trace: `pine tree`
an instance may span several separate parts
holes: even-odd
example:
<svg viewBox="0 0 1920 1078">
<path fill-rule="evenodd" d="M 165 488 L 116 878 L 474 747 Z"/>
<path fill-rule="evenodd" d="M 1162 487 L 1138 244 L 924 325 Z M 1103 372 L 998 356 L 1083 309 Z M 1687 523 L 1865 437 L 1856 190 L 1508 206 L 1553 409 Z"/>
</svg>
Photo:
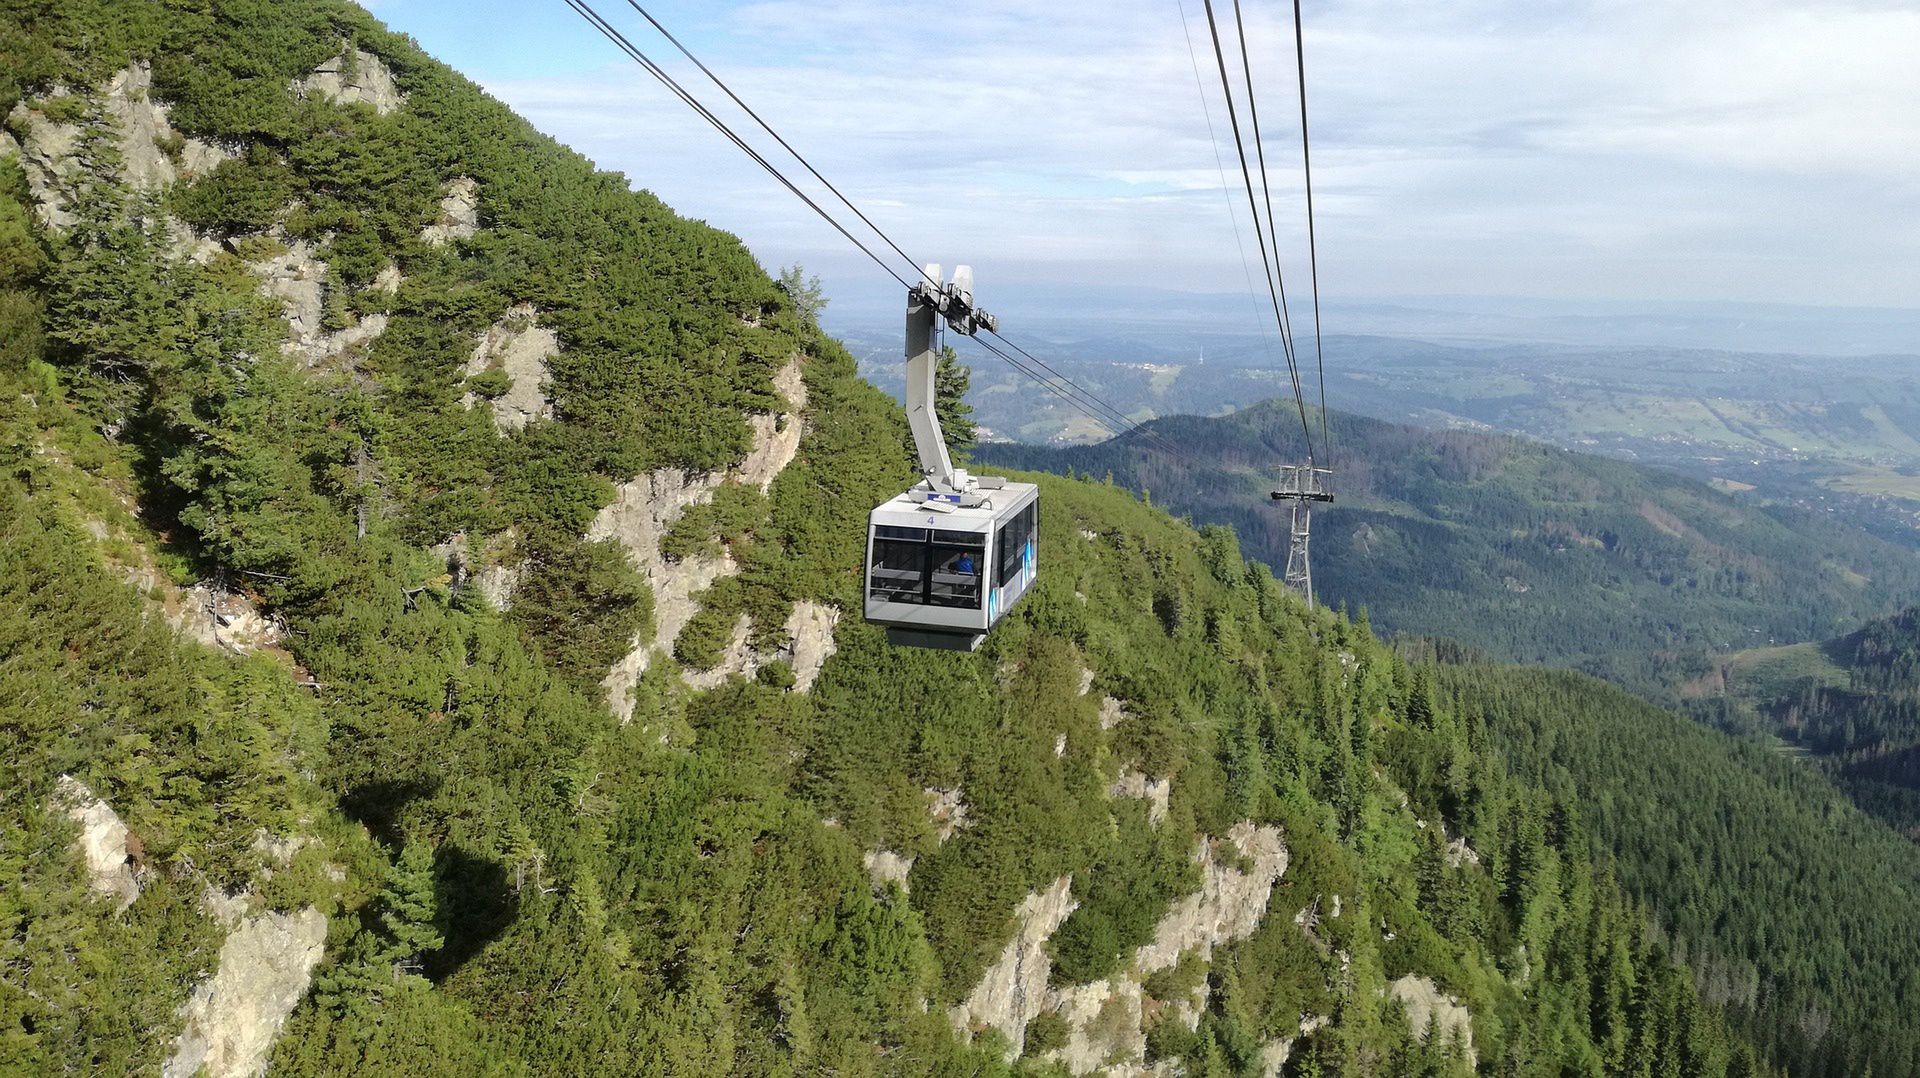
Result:
<svg viewBox="0 0 1920 1078">
<path fill-rule="evenodd" d="M 943 346 L 936 366 L 935 379 L 936 412 L 950 452 L 958 462 L 964 463 L 977 443 L 977 425 L 971 418 L 974 408 L 964 400 L 970 386 L 971 370 L 959 361 L 957 354 L 951 346 Z"/>
<path fill-rule="evenodd" d="M 805 322 L 816 322 L 820 313 L 828 304 L 820 279 L 817 275 L 808 276 L 802 266 L 797 263 L 783 268 L 779 273 L 778 286 L 787 296 L 798 314 Z"/>
<path fill-rule="evenodd" d="M 418 973 L 426 956 L 444 946 L 444 938 L 435 923 L 438 911 L 434 871 L 434 851 L 424 839 L 414 839 L 404 846 L 400 857 L 389 870 L 386 888 L 380 898 L 379 922 L 386 942 L 384 955 L 393 965 L 396 973 Z"/>
</svg>

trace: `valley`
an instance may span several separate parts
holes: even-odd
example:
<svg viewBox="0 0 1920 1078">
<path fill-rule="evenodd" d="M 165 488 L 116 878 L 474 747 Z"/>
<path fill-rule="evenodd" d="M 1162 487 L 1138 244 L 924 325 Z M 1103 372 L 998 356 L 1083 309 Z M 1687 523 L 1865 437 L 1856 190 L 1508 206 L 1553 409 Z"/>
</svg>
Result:
<svg viewBox="0 0 1920 1078">
<path fill-rule="evenodd" d="M 1703 675 L 1681 687 L 1681 693 L 1702 720 L 1737 733 L 1777 738 L 1782 747 L 1808 760 L 1866 810 L 1916 841 L 1920 841 L 1920 728 L 1920 609 L 1908 608 L 1834 639 L 1740 652 L 1718 658 Z"/>
<path fill-rule="evenodd" d="M 1160 416 L 1172 457 L 1140 437 L 1054 447 L 993 442 L 974 452 L 1040 492 L 1032 587 L 973 651 L 899 647 L 865 617 L 869 513 L 917 481 L 908 416 L 818 321 L 819 297 L 774 279 L 740 237 L 691 217 L 553 139 L 466 77 L 347 0 L 0 0 L 0 1075 L 159 1074 L 164 1078 L 978 1075 L 978 1078 L 1920 1074 L 1920 850 L 1838 780 L 1730 732 L 1568 671 L 1507 662 L 1568 664 L 1647 690 L 1681 676 L 1710 688 L 1715 661 L 1765 643 L 1790 651 L 1727 660 L 1719 683 L 1803 694 L 1806 671 L 1854 690 L 1881 670 L 1889 731 L 1906 717 L 1912 622 L 1871 622 L 1920 599 L 1910 546 L 1785 500 L 1473 427 L 1442 350 L 1392 374 L 1399 344 L 1344 366 L 1455 429 L 1417 428 L 1343 412 L 1341 501 L 1323 519 L 1323 591 L 1312 606 L 1275 577 L 1270 461 L 1298 456 L 1289 413 L 1269 402 L 1221 414 Z M 1875 448 L 1905 421 L 1879 396 L 1857 420 L 1746 409 L 1739 453 L 1770 438 L 1898 469 Z M 1135 409 L 1223 412 L 1236 368 L 1134 367 Z M 976 366 L 976 414 L 1040 443 L 1066 430 Z M 1635 427 L 1642 405 L 1583 398 L 1587 423 L 1654 443 L 1698 413 Z M 1516 356 L 1503 422 L 1544 422 L 1552 399 Z M 649 168 L 676 167 L 682 150 L 650 146 Z"/>
</svg>

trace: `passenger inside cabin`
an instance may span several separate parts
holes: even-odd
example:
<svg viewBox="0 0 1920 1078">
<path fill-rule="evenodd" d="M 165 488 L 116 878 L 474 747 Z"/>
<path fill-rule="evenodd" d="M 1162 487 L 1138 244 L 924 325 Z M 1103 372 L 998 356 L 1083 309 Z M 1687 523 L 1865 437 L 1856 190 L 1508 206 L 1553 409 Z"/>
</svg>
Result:
<svg viewBox="0 0 1920 1078">
<path fill-rule="evenodd" d="M 954 565 L 954 571 L 959 574 L 966 575 L 974 575 L 975 567 L 971 554 L 963 552 L 959 556 Z"/>
</svg>

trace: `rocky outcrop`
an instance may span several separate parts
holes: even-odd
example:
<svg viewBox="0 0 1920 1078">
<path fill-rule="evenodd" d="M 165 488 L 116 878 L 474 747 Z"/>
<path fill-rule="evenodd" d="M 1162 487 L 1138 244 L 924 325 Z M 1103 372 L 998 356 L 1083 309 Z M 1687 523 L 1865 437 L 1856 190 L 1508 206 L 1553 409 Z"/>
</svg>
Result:
<svg viewBox="0 0 1920 1078">
<path fill-rule="evenodd" d="M 1043 892 L 1030 893 L 1015 911 L 1015 934 L 966 1000 L 947 1013 L 955 1028 L 966 1033 L 992 1028 L 1005 1035 L 1010 1045 L 1009 1061 L 1022 1053 L 1028 1023 L 1041 1012 L 1046 1002 L 1052 962 L 1045 943 L 1079 904 L 1070 898 L 1071 876 L 1062 876 Z"/>
<path fill-rule="evenodd" d="M 161 191 L 179 180 L 207 174 L 231 154 L 220 147 L 195 139 L 182 137 L 171 127 L 166 106 L 152 96 L 152 68 L 144 59 L 122 69 L 88 94 L 92 112 L 117 150 L 117 172 L 111 179 L 140 191 Z M 67 207 L 78 185 L 86 181 L 86 170 L 80 156 L 83 124 L 54 119 L 22 102 L 7 117 L 8 126 L 22 134 L 21 140 L 0 139 L 0 155 L 11 152 L 20 159 L 42 222 L 52 230 L 65 229 L 74 221 Z M 54 88 L 48 98 L 67 97 L 62 88 Z"/>
<path fill-rule="evenodd" d="M 1111 696 L 1103 696 L 1099 713 L 1099 724 L 1102 730 L 1111 730 L 1118 726 L 1127 717 L 1123 702 Z"/>
<path fill-rule="evenodd" d="M 723 474 L 692 474 L 670 467 L 642 475 L 616 488 L 615 500 L 598 514 L 588 529 L 588 539 L 616 539 L 626 548 L 653 590 L 655 630 L 652 642 L 635 639 L 627 656 L 602 680 L 610 706 L 623 721 L 632 715 L 634 686 L 659 656 L 667 654 L 685 626 L 701 608 L 697 597 L 719 579 L 739 572 L 730 551 L 723 549 L 718 556 L 695 555 L 671 562 L 661 552 L 660 542 L 690 507 L 707 502 L 724 482 L 751 484 L 765 492 L 796 455 L 803 433 L 802 409 L 807 397 L 798 353 L 773 378 L 791 408 L 778 414 L 747 417 L 754 436 L 753 446 L 740 465 Z M 793 661 L 796 689 L 807 690 L 833 649 L 831 634 L 838 612 L 818 604 L 799 603 L 786 626 L 789 645 L 769 653 L 752 649 L 753 625 L 738 623 L 719 664 L 710 670 L 682 674 L 683 681 L 696 688 L 711 687 L 734 675 L 750 675 L 763 664 L 784 657 Z"/>
<path fill-rule="evenodd" d="M 365 315 L 344 328 L 322 337 L 312 359 L 317 363 L 345 356 L 362 356 L 372 342 L 385 332 L 389 322 L 389 315 L 383 312 L 376 312 Z"/>
<path fill-rule="evenodd" d="M 179 179 L 179 171 L 163 146 L 174 137 L 165 109 L 150 98 L 152 83 L 152 66 L 144 59 L 117 73 L 108 81 L 101 96 L 103 110 L 116 135 L 121 153 L 121 178 L 129 185 L 141 190 L 160 190 Z"/>
<path fill-rule="evenodd" d="M 1143 991 L 1138 981 L 1124 976 L 1114 980 L 1103 980 L 1049 992 L 1048 1008 L 1061 1016 L 1068 1026 L 1068 1043 L 1052 1055 L 1075 1074 L 1103 1073 L 1114 1078 L 1149 1074 L 1143 1063 L 1146 1046 Z"/>
<path fill-rule="evenodd" d="M 1444 1038 L 1459 1043 L 1471 1066 L 1478 1060 L 1473 1045 L 1470 1012 L 1456 997 L 1443 993 L 1431 978 L 1409 974 L 1393 982 L 1389 987 L 1389 997 L 1404 1006 L 1413 1035 L 1424 1041 L 1432 1030 L 1437 1029 Z"/>
<path fill-rule="evenodd" d="M 317 95 L 340 105 L 365 104 L 383 116 L 403 107 L 406 101 L 390 70 L 379 57 L 360 49 L 344 46 L 337 57 L 319 66 L 294 84 L 296 92 L 302 95 Z"/>
<path fill-rule="evenodd" d="M 1210 961 L 1215 947 L 1251 936 L 1265 917 L 1274 883 L 1285 870 L 1288 855 L 1279 829 L 1243 821 L 1235 825 L 1226 839 L 1238 853 L 1239 865 L 1229 864 L 1219 856 L 1219 841 L 1201 839 L 1194 855 L 1204 871 L 1201 890 L 1174 903 L 1157 924 L 1152 942 L 1137 949 L 1126 969 L 1105 980 L 1050 990 L 1043 1009 L 1059 1014 L 1068 1027 L 1068 1044 L 1048 1055 L 1077 1075 L 1142 1076 L 1159 1073 L 1144 1062 L 1150 1009 L 1141 985 L 1149 974 L 1172 967 L 1188 952 Z M 1206 987 L 1200 984 L 1191 997 L 1168 1001 L 1163 1021 L 1179 1021 L 1193 1030 L 1206 1003 Z"/>
<path fill-rule="evenodd" d="M 719 687 L 732 677 L 751 677 L 762 664 L 762 655 L 751 646 L 752 619 L 743 612 L 736 619 L 727 644 L 723 647 L 720 659 L 711 668 L 684 672 L 683 679 L 693 688 L 707 690 Z"/>
<path fill-rule="evenodd" d="M 1219 859 L 1214 842 L 1203 840 L 1196 856 L 1204 871 L 1201 890 L 1176 902 L 1157 925 L 1153 941 L 1137 951 L 1134 967 L 1144 974 L 1172 967 L 1184 952 L 1195 951 L 1204 959 L 1210 959 L 1216 945 L 1249 937 L 1264 918 L 1273 886 L 1288 864 L 1288 852 L 1279 828 L 1240 821 L 1229 831 L 1228 840 L 1250 866 L 1244 870 Z"/>
<path fill-rule="evenodd" d="M 250 911 L 252 903 L 252 893 L 246 890 L 228 891 L 210 885 L 202 894 L 200 902 L 201 912 L 230 932 L 239 928 Z"/>
<path fill-rule="evenodd" d="M 496 611 L 505 612 L 511 607 L 513 594 L 524 576 L 525 568 L 524 563 L 520 566 L 493 565 L 482 568 L 472 577 L 472 584 L 485 601 Z"/>
<path fill-rule="evenodd" d="M 262 278 L 262 291 L 281 303 L 289 331 L 288 348 L 312 357 L 324 333 L 323 324 L 324 283 L 328 268 L 305 240 L 295 240 L 286 244 L 280 252 L 250 265 L 254 272 Z"/>
<path fill-rule="evenodd" d="M 302 850 L 317 844 L 318 840 L 309 835 L 295 834 L 280 836 L 261 828 L 256 830 L 250 849 L 263 860 L 262 874 L 270 880 L 273 867 L 284 869 L 290 866 L 293 860 Z"/>
<path fill-rule="evenodd" d="M 1127 767 L 1122 770 L 1108 791 L 1111 797 L 1140 799 L 1148 803 L 1149 824 L 1157 826 L 1164 821 L 1168 812 L 1171 787 L 1171 779 L 1163 778 L 1156 779 Z"/>
<path fill-rule="evenodd" d="M 1044 945 L 1077 905 L 1070 897 L 1070 877 L 1063 877 L 1045 892 L 1029 895 L 1016 912 L 1016 933 L 964 1003 L 949 1012 L 949 1019 L 964 1033 L 989 1028 L 1000 1030 L 1013 1048 L 1009 1060 L 1023 1052 L 1027 1026 L 1039 1013 L 1056 1013 L 1068 1026 L 1067 1044 L 1047 1054 L 1076 1075 L 1098 1073 L 1116 1076 L 1142 1076 L 1155 1073 L 1145 1062 L 1148 1003 L 1141 985 L 1147 975 L 1173 966 L 1188 952 L 1210 961 L 1214 947 L 1250 937 L 1265 916 L 1274 883 L 1285 870 L 1288 854 L 1279 829 L 1242 820 L 1227 836 L 1241 864 L 1228 864 L 1218 856 L 1218 841 L 1202 839 L 1194 855 L 1204 871 L 1201 890 L 1174 903 L 1156 926 L 1153 942 L 1138 948 L 1127 968 L 1112 977 L 1080 985 L 1050 989 L 1051 962 Z M 1168 1001 L 1176 1012 L 1170 1019 L 1196 1024 L 1205 1000 L 1202 986 L 1191 1000 Z"/>
<path fill-rule="evenodd" d="M 457 240 L 470 238 L 478 232 L 479 193 L 476 181 L 468 177 L 458 177 L 445 184 L 436 220 L 421 231 L 421 239 L 432 246 L 446 246 Z"/>
<path fill-rule="evenodd" d="M 551 374 L 549 362 L 561 353 L 557 334 L 538 323 L 538 312 L 531 304 L 514 305 L 480 337 L 464 371 L 469 379 L 497 369 L 512 379 L 505 393 L 491 401 L 495 425 L 500 431 L 518 430 L 537 418 L 550 418 L 553 412 L 545 391 Z M 463 402 L 471 409 L 479 398 L 469 392 Z"/>
<path fill-rule="evenodd" d="M 178 605 L 169 616 L 169 623 L 183 636 L 237 655 L 247 655 L 264 648 L 276 648 L 282 637 L 281 625 L 262 613 L 252 601 L 243 595 L 229 591 L 212 582 L 202 582 L 184 592 Z"/>
<path fill-rule="evenodd" d="M 447 566 L 449 586 L 455 590 L 471 587 L 496 611 L 505 612 L 511 605 L 512 594 L 523 578 L 527 568 L 525 559 L 508 565 L 516 539 L 514 530 L 509 529 L 489 538 L 482 552 L 476 554 L 470 549 L 467 535 L 458 532 L 445 541 L 428 549 Z"/>
<path fill-rule="evenodd" d="M 129 847 L 132 836 L 122 820 L 107 803 L 97 797 L 89 787 L 68 775 L 63 775 L 57 780 L 54 797 L 55 806 L 80 828 L 77 845 L 85 860 L 91 891 L 113 901 L 116 913 L 123 912 L 138 899 L 141 889 Z"/>
<path fill-rule="evenodd" d="M 7 128 L 19 133 L 19 139 L 10 147 L 20 162 L 37 212 L 46 228 L 57 231 L 70 227 L 75 218 L 67 208 L 86 174 L 78 155 L 82 130 L 78 124 L 56 121 L 21 102 L 7 116 Z"/>
<path fill-rule="evenodd" d="M 653 591 L 655 632 L 652 644 L 636 639 L 628 654 L 603 681 L 611 709 L 624 721 L 632 715 L 632 690 L 654 660 L 655 653 L 669 647 L 699 608 L 693 597 L 721 577 L 738 571 L 728 551 L 715 558 L 695 556 L 669 563 L 660 551 L 660 542 L 687 508 L 710 500 L 722 477 L 710 475 L 694 475 L 671 467 L 642 475 L 617 488 L 614 501 L 600 511 L 588 529 L 589 540 L 615 539 L 622 544 Z"/>
<path fill-rule="evenodd" d="M 224 147 L 188 137 L 184 139 L 178 158 L 178 172 L 181 178 L 192 179 L 209 174 L 224 161 L 236 158 L 236 154 Z"/>
<path fill-rule="evenodd" d="M 215 973 L 197 987 L 181 1010 L 187 1022 L 162 1070 L 163 1078 L 251 1078 L 265 1073 L 272 1042 L 291 1011 L 308 990 L 312 970 L 322 957 L 328 921 L 318 910 L 308 906 L 295 913 L 270 912 L 246 917 L 228 936 L 221 949 Z"/>
<path fill-rule="evenodd" d="M 863 863 L 868 873 L 872 885 L 876 891 L 883 891 L 890 885 L 897 885 L 904 891 L 908 889 L 908 880 L 916 858 L 883 849 L 867 850 L 863 855 Z"/>
<path fill-rule="evenodd" d="M 1197 951 L 1203 959 L 1212 959 L 1216 945 L 1250 937 L 1267 913 L 1267 899 L 1273 895 L 1273 884 L 1286 869 L 1286 844 L 1279 828 L 1240 821 L 1227 834 L 1227 839 L 1251 866 L 1243 870 L 1220 861 L 1212 842 L 1202 842 L 1198 856 L 1202 873 L 1200 891 L 1178 900 L 1154 929 L 1154 942 L 1141 946 L 1133 964 L 1143 973 L 1173 967 L 1187 951 Z"/>
<path fill-rule="evenodd" d="M 1458 869 L 1464 864 L 1478 865 L 1482 862 L 1480 856 L 1466 841 L 1464 837 L 1452 839 L 1445 848 L 1445 857 L 1450 867 Z"/>
<path fill-rule="evenodd" d="M 839 616 L 837 608 L 810 601 L 797 602 L 784 627 L 784 641 L 767 647 L 755 647 L 752 642 L 752 621 L 743 613 L 736 622 L 719 660 L 710 669 L 683 672 L 683 680 L 695 689 L 714 689 L 732 677 L 752 677 L 764 666 L 777 661 L 788 661 L 794 677 L 792 690 L 805 693 L 810 690 L 826 660 L 835 650 L 833 631 Z"/>
<path fill-rule="evenodd" d="M 948 841 L 960 830 L 970 826 L 970 811 L 959 789 L 928 788 L 924 791 L 929 799 L 929 817 L 934 829 L 937 841 L 943 844 Z"/>
<path fill-rule="evenodd" d="M 825 663 L 836 651 L 834 632 L 840 613 L 835 607 L 810 601 L 797 602 L 785 628 L 790 641 L 790 659 L 795 679 L 794 690 L 804 693 L 810 691 Z"/>
<path fill-rule="evenodd" d="M 1265 1078 L 1281 1078 L 1286 1063 L 1291 1057 L 1293 1048 L 1297 1042 L 1295 1038 L 1283 1038 L 1264 1041 L 1261 1050 L 1261 1075 Z M 1307 1016 L 1302 1018 L 1299 1027 L 1299 1036 L 1304 1037 L 1309 1036 L 1331 1022 L 1328 1016 Z"/>
<path fill-rule="evenodd" d="M 738 481 L 756 486 L 763 493 L 767 492 L 776 478 L 796 457 L 804 432 L 801 415 L 809 399 L 799 357 L 795 355 L 773 376 L 773 383 L 789 406 L 788 410 L 770 415 L 754 415 L 747 418 L 753 437 L 753 447 L 736 471 Z"/>
<path fill-rule="evenodd" d="M 282 349 L 311 368 L 348 356 L 359 354 L 388 327 L 388 316 L 383 313 L 371 313 L 334 332 L 325 328 L 325 297 L 329 267 L 305 240 L 286 241 L 278 253 L 250 264 L 253 272 L 262 279 L 261 292 L 280 302 L 289 333 Z"/>
</svg>

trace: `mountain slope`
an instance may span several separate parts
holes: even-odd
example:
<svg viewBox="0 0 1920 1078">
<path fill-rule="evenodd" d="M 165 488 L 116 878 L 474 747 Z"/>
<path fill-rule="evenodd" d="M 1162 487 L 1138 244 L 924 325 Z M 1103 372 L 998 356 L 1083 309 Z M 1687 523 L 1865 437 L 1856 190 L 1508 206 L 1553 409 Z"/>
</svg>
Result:
<svg viewBox="0 0 1920 1078">
<path fill-rule="evenodd" d="M 1663 667 L 1754 642 L 1822 638 L 1920 593 L 1920 561 L 1908 550 L 1796 510 L 1743 504 L 1695 482 L 1650 469 L 1503 436 L 1423 430 L 1339 414 L 1333 423 L 1339 501 L 1316 514 L 1313 547 L 1316 589 L 1328 603 L 1367 608 L 1375 623 L 1396 633 L 1450 637 L 1512 661 L 1562 663 L 1647 689 L 1660 687 Z M 1288 518 L 1265 498 L 1276 464 L 1304 459 L 1297 414 L 1288 406 L 1270 402 L 1223 418 L 1172 417 L 1148 426 L 1187 455 L 1174 458 L 1138 435 L 1094 446 L 1058 450 L 996 444 L 980 447 L 983 461 L 1111 478 L 1193 518 L 1233 525 L 1260 561 L 1285 564 Z"/>
<path fill-rule="evenodd" d="M 1909 843 L 1853 807 L 1816 773 L 1757 744 L 1737 742 L 1578 674 L 1471 666 L 1443 668 L 1440 682 L 1454 706 L 1469 715 L 1484 715 L 1489 736 L 1513 772 L 1550 789 L 1580 810 L 1599 845 L 1608 850 L 1621 883 L 1647 903 L 1656 922 L 1693 969 L 1703 991 L 1795 1073 L 1911 1073 L 1917 1064 L 1913 1042 L 1888 1032 L 1906 1022 L 1916 983 L 1920 931 L 1911 914 L 1920 898 L 1920 862 Z"/>
<path fill-rule="evenodd" d="M 1759 731 L 1778 737 L 1808 758 L 1869 812 L 1910 836 L 1920 840 L 1920 608 L 1909 608 L 1830 641 L 1738 653 L 1718 661 L 1711 672 L 1685 686 L 1686 695 L 1707 698 L 1695 705 L 1708 720 L 1738 731 Z"/>
<path fill-rule="evenodd" d="M 903 418 L 727 235 L 689 221 L 552 143 L 355 7 L 330 0 L 224 3 L 4 3 L 9 144 L 0 145 L 0 644 L 4 868 L 24 885 L 0 891 L 0 1064 L 11 1070 L 321 1074 L 1096 1073 L 1271 1073 L 1769 1073 L 1595 863 L 1574 808 L 1509 772 L 1474 729 L 1361 625 L 1301 606 L 1221 528 L 1201 533 L 1113 487 L 1043 477 L 1041 578 L 1027 603 L 974 655 L 895 650 L 857 617 L 864 514 L 911 479 Z"/>
</svg>

